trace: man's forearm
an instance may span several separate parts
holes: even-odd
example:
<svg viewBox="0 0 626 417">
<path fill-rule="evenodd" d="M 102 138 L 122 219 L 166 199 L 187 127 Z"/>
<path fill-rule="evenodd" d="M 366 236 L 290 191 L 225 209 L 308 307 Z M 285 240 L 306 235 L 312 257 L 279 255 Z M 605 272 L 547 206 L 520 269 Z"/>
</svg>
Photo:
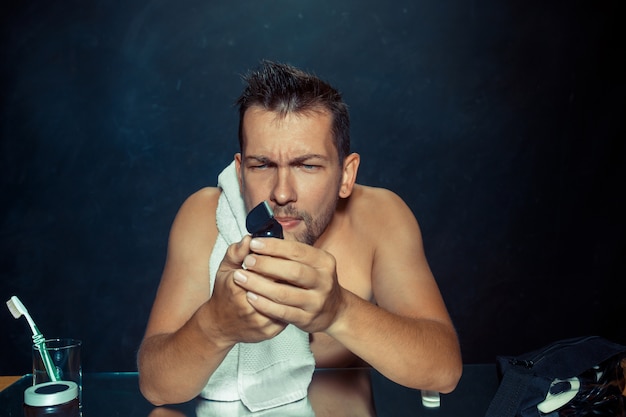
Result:
<svg viewBox="0 0 626 417">
<path fill-rule="evenodd" d="M 403 317 L 389 312 L 362 299 L 347 291 L 346 306 L 337 321 L 328 329 L 327 333 L 390 379 L 402 385 L 413 388 L 433 390 L 445 393 L 453 390 L 458 382 L 462 371 L 462 363 L 456 334 L 451 325 L 433 320 Z"/>
<path fill-rule="evenodd" d="M 180 403 L 187 401 L 197 396 L 204 387 L 212 374 L 222 361 L 232 346 L 219 346 L 204 337 L 196 322 L 192 319 L 176 333 L 151 335 L 143 340 L 138 355 L 139 383 L 142 394 L 152 403 L 156 405 Z"/>
</svg>

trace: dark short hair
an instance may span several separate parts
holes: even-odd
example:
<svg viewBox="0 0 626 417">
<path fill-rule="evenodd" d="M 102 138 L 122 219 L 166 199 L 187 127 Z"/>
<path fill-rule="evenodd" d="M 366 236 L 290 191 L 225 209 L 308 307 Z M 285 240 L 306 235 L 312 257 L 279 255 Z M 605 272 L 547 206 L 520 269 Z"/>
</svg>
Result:
<svg viewBox="0 0 626 417">
<path fill-rule="evenodd" d="M 335 146 L 338 152 L 340 165 L 350 152 L 350 125 L 348 109 L 339 92 L 329 84 L 316 76 L 303 71 L 290 65 L 264 60 L 258 69 L 248 72 L 243 78 L 247 85 L 235 104 L 239 106 L 239 131 L 238 131 L 240 150 L 243 151 L 243 120 L 246 110 L 252 107 L 259 107 L 285 116 L 290 113 L 304 113 L 312 111 L 328 111 L 332 117 L 332 132 Z"/>
</svg>

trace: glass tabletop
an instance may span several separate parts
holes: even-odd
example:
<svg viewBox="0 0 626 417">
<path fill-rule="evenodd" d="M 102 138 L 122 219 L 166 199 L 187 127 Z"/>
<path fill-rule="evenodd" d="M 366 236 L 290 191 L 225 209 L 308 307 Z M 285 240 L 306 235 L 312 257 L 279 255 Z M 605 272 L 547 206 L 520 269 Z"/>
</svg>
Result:
<svg viewBox="0 0 626 417">
<path fill-rule="evenodd" d="M 155 407 L 143 398 L 139 390 L 137 373 L 86 373 L 83 377 L 82 412 L 83 417 L 111 417 L 115 416 L 132 417 L 202 417 L 225 416 L 292 416 L 296 417 L 347 416 L 391 416 L 395 417 L 410 416 L 484 416 L 490 402 L 498 387 L 498 381 L 495 365 L 466 365 L 459 385 L 453 393 L 441 396 L 441 405 L 437 408 L 423 407 L 420 391 L 403 387 L 392 382 L 374 370 L 368 368 L 350 369 L 320 369 L 315 371 L 308 397 L 298 402 L 257 413 L 250 413 L 240 402 L 220 402 L 197 399 L 183 404 L 161 407 Z M 32 375 L 26 375 L 0 393 L 0 415 L 8 417 L 23 417 L 23 393 L 32 383 Z"/>
</svg>

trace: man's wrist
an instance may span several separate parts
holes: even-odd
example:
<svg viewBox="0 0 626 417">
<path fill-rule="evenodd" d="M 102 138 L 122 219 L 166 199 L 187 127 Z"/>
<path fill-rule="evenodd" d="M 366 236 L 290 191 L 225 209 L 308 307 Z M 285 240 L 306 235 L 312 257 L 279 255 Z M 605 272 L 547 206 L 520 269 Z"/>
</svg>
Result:
<svg viewBox="0 0 626 417">
<path fill-rule="evenodd" d="M 346 330 L 348 326 L 349 311 L 357 296 L 351 292 L 341 287 L 341 300 L 337 308 L 334 319 L 324 332 L 336 339 L 342 335 Z"/>
<path fill-rule="evenodd" d="M 206 320 L 204 317 L 208 316 L 207 312 L 203 310 L 210 308 L 208 303 L 204 303 L 195 313 L 190 320 L 194 332 L 201 340 L 204 345 L 212 347 L 211 353 L 230 350 L 236 343 L 236 341 L 226 338 L 225 335 L 226 334 L 214 320 Z"/>
</svg>

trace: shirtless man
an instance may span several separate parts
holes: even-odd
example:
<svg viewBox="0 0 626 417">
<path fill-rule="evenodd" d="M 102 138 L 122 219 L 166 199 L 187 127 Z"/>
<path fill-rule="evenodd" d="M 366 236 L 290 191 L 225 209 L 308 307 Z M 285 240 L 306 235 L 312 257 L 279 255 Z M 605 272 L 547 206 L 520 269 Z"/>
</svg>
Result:
<svg viewBox="0 0 626 417">
<path fill-rule="evenodd" d="M 345 367 L 364 361 L 395 382 L 408 387 L 448 393 L 454 389 L 463 370 L 456 333 L 426 259 L 418 223 L 405 203 L 391 191 L 355 184 L 361 157 L 349 151 L 349 124 L 346 106 L 335 89 L 317 78 L 287 65 L 264 62 L 258 72 L 248 74 L 248 87 L 240 98 L 240 152 L 234 156 L 242 197 L 248 211 L 266 199 L 283 228 L 285 239 L 246 237 L 229 247 L 218 270 L 212 294 L 209 281 L 209 256 L 217 239 L 216 212 L 220 188 L 204 188 L 187 199 L 178 213 L 171 229 L 166 265 L 138 357 L 141 392 L 154 404 L 179 403 L 197 396 L 233 346 L 240 342 L 256 342 L 276 337 L 289 323 L 310 334 L 310 347 L 318 367 Z M 292 79 L 305 91 L 313 84 L 317 90 L 305 100 L 267 100 L 262 95 L 280 95 L 293 86 Z M 271 92 L 264 83 L 274 82 Z M 300 89 L 295 94 L 302 99 Z"/>
</svg>

